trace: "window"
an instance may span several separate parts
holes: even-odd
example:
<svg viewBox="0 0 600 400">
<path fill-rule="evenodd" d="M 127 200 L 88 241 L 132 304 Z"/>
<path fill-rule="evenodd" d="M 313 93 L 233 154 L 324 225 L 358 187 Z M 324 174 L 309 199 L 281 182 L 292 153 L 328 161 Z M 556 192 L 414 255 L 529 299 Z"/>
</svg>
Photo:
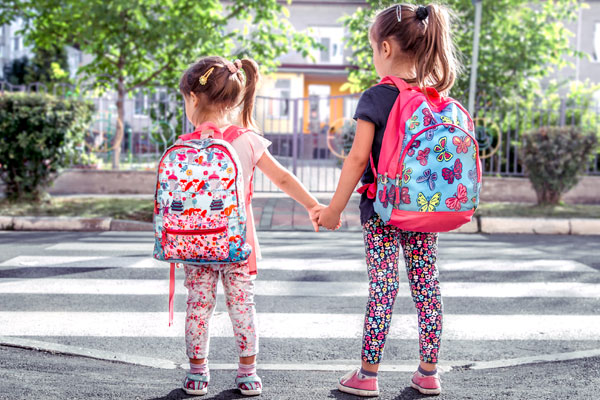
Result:
<svg viewBox="0 0 600 400">
<path fill-rule="evenodd" d="M 595 25 L 593 41 L 593 57 L 594 61 L 599 62 L 600 62 L 600 22 L 596 22 Z"/>
<path fill-rule="evenodd" d="M 330 54 L 331 56 L 331 39 L 327 37 L 325 37 L 320 39 L 320 44 L 325 48 L 321 50 L 320 55 L 320 61 L 322 62 L 329 63 L 331 59 Z"/>
<path fill-rule="evenodd" d="M 268 106 L 269 118 L 289 118 L 290 108 L 291 86 L 291 79 L 277 79 L 274 86 L 273 95 L 274 98 L 268 100 L 269 108 Z"/>
<path fill-rule="evenodd" d="M 137 115 L 145 115 L 146 111 L 145 102 L 145 96 L 143 92 L 141 91 L 137 91 L 135 97 L 135 107 L 134 114 Z"/>
<path fill-rule="evenodd" d="M 13 40 L 13 50 L 16 52 L 20 50 L 20 37 L 14 37 Z"/>
<path fill-rule="evenodd" d="M 76 74 L 81 63 L 82 57 L 81 52 L 77 50 L 75 50 L 69 54 L 68 59 L 69 74 L 72 79 L 76 78 Z"/>
<path fill-rule="evenodd" d="M 336 64 L 344 64 L 344 58 L 343 52 L 344 48 L 344 27 L 314 27 L 311 28 L 316 39 L 324 48 L 317 54 L 313 54 L 314 57 L 317 63 Z"/>
<path fill-rule="evenodd" d="M 330 102 L 331 88 L 329 85 L 315 84 L 308 85 L 309 99 L 309 130 L 314 133 L 318 132 L 325 133 L 325 129 L 329 123 L 330 113 Z"/>
</svg>

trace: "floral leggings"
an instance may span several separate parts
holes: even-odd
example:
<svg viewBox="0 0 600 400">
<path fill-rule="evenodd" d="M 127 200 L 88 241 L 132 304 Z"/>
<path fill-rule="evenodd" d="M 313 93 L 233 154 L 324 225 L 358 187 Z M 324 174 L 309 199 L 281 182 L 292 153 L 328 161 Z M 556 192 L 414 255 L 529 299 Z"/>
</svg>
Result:
<svg viewBox="0 0 600 400">
<path fill-rule="evenodd" d="M 364 361 L 373 364 L 380 363 L 392 316 L 393 305 L 398 292 L 399 284 L 398 268 L 400 244 L 403 249 L 405 263 L 413 299 L 418 312 L 418 320 L 420 351 L 420 360 L 429 363 L 437 363 L 442 329 L 442 304 L 436 264 L 438 233 L 424 233 L 405 231 L 392 226 L 387 226 L 376 216 L 367 221 L 363 227 L 369 282 L 369 298 L 366 309 L 363 341 L 362 356 Z"/>
<path fill-rule="evenodd" d="M 187 310 L 185 326 L 186 352 L 190 359 L 202 359 L 207 357 L 209 352 L 209 323 L 215 307 L 217 282 L 220 274 L 225 292 L 227 306 L 238 348 L 240 357 L 248 357 L 258 353 L 258 339 L 255 318 L 254 287 L 254 277 L 249 274 L 247 262 L 242 263 L 210 265 L 204 266 L 191 266 L 185 265 L 185 286 L 188 290 Z"/>
</svg>

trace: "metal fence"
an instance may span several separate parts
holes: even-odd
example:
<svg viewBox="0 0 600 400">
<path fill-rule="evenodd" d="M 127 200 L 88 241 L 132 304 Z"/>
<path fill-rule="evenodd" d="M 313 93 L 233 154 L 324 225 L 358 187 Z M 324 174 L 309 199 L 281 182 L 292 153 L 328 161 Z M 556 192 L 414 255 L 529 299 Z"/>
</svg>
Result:
<svg viewBox="0 0 600 400">
<path fill-rule="evenodd" d="M 553 105 L 547 106 L 522 107 L 517 103 L 506 105 L 499 105 L 494 101 L 481 101 L 477 109 L 474 119 L 484 174 L 499 176 L 525 176 L 526 172 L 522 162 L 519 149 L 523 141 L 523 134 L 529 131 L 551 126 L 570 127 L 577 127 L 600 135 L 600 111 L 597 106 L 592 108 L 571 104 L 566 99 L 554 100 Z M 600 175 L 600 154 L 595 154 L 587 167 L 587 173 L 591 175 Z"/>
<path fill-rule="evenodd" d="M 289 98 L 257 97 L 255 105 L 255 118 L 264 136 L 272 142 L 270 150 L 280 163 L 290 170 L 313 192 L 330 192 L 335 190 L 340 173 L 344 155 L 348 152 L 353 134 L 352 117 L 360 95 L 344 95 L 327 97 Z M 556 107 L 525 109 L 517 105 L 501 106 L 492 102 L 480 101 L 474 120 L 482 158 L 483 174 L 501 176 L 524 176 L 525 172 L 519 154 L 522 133 L 528 130 L 550 125 L 576 125 L 599 131 L 599 115 L 594 113 L 595 118 L 589 119 L 582 118 L 582 110 L 561 100 Z M 134 169 L 154 169 L 159 155 L 182 133 L 192 129 L 184 114 L 182 97 L 179 93 L 160 90 L 152 92 L 139 92 L 125 100 L 125 135 L 122 145 L 121 168 Z M 109 167 L 113 154 L 113 142 L 116 126 L 116 95 L 109 92 L 97 97 L 92 90 L 77 90 L 69 86 L 54 86 L 50 91 L 40 84 L 24 86 L 14 86 L 0 81 L 0 93 L 7 91 L 44 91 L 63 97 L 78 96 L 93 102 L 96 108 L 95 116 L 89 130 L 83 151 L 96 154 Z M 258 170 L 255 176 L 255 192 L 270 192 L 279 190 Z M 588 174 L 600 174 L 600 157 L 596 155 L 588 170 Z"/>
</svg>

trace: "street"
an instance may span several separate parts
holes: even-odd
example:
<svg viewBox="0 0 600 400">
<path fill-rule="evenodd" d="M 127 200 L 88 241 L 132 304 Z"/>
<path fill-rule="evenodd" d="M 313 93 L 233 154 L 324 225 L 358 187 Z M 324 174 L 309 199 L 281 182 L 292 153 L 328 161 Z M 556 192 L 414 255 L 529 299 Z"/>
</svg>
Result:
<svg viewBox="0 0 600 400">
<path fill-rule="evenodd" d="M 0 232 L 0 339 L 5 345 L 0 347 L 0 399 L 39 398 L 189 398 L 179 388 L 187 364 L 183 333 L 186 300 L 182 269 L 177 271 L 174 326 L 168 327 L 168 265 L 151 260 L 152 234 L 145 232 L 72 233 Z M 441 362 L 443 386 L 442 399 L 526 398 L 531 399 L 593 399 L 600 385 L 597 363 L 600 355 L 600 251 L 595 237 L 555 236 L 441 234 L 439 264 L 445 316 Z M 362 240 L 360 232 L 270 232 L 259 232 L 263 256 L 256 285 L 256 296 L 260 338 L 259 372 L 265 383 L 264 399 L 295 399 L 354 398 L 335 391 L 336 380 L 343 372 L 359 365 L 360 339 L 367 289 Z M 418 360 L 416 316 L 405 277 L 402 281 L 381 370 L 381 399 L 404 399 L 423 398 L 407 385 Z M 236 358 L 234 341 L 222 294 L 211 325 L 211 382 L 207 398 L 241 398 L 232 388 Z M 30 347 L 49 350 L 45 353 L 26 349 Z"/>
</svg>

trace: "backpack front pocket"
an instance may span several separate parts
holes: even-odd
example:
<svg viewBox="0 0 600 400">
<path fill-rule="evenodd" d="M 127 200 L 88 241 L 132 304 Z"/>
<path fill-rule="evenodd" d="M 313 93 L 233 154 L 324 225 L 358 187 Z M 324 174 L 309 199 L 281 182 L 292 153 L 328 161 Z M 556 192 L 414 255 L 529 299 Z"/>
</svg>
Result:
<svg viewBox="0 0 600 400">
<path fill-rule="evenodd" d="M 193 262 L 215 262 L 224 260 L 229 257 L 228 231 L 227 220 L 217 220 L 199 221 L 191 226 L 182 226 L 181 220 L 177 216 L 166 219 L 163 231 L 162 241 L 165 259 L 169 259 Z"/>
</svg>

